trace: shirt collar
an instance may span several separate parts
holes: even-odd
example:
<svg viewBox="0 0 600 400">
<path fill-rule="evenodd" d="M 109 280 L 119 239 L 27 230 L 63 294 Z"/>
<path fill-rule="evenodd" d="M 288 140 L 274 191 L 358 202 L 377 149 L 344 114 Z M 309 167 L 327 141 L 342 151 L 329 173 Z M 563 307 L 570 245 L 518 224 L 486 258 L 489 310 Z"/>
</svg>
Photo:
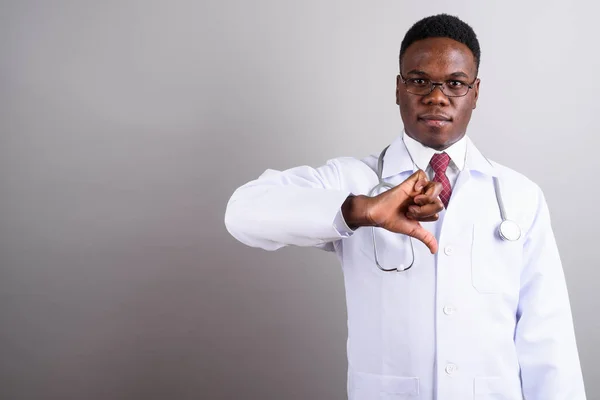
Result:
<svg viewBox="0 0 600 400">
<path fill-rule="evenodd" d="M 450 156 L 451 161 L 450 165 L 461 171 L 464 169 L 465 163 L 467 144 L 466 135 L 443 151 L 438 151 L 432 148 L 425 146 L 408 135 L 404 132 L 402 136 L 404 142 L 413 161 L 419 169 L 426 170 L 429 165 L 431 159 L 434 154 L 445 152 Z"/>
<path fill-rule="evenodd" d="M 385 154 L 382 173 L 382 178 L 388 178 L 397 174 L 408 171 L 414 172 L 417 169 L 421 169 L 426 170 L 431 158 L 437 151 L 428 147 L 424 146 L 404 133 L 397 137 L 390 145 Z M 456 167 L 461 171 L 464 169 L 475 171 L 492 176 L 496 176 L 496 170 L 493 165 L 475 146 L 466 134 L 464 137 L 444 151 L 448 153 Z"/>
</svg>

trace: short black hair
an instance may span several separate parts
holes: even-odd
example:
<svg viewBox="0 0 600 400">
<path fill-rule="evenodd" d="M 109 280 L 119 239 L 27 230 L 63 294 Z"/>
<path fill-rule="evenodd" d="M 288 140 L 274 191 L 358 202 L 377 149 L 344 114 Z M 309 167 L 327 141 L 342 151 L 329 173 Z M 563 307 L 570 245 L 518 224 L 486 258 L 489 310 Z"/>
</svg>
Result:
<svg viewBox="0 0 600 400">
<path fill-rule="evenodd" d="M 399 59 L 399 64 L 401 65 L 403 56 L 408 47 L 416 41 L 429 38 L 442 37 L 449 38 L 464 44 L 470 49 L 474 56 L 476 64 L 476 69 L 478 72 L 480 62 L 481 52 L 479 43 L 476 35 L 473 29 L 466 23 L 457 17 L 446 14 L 440 14 L 421 19 L 412 26 L 407 32 L 401 44 Z"/>
</svg>

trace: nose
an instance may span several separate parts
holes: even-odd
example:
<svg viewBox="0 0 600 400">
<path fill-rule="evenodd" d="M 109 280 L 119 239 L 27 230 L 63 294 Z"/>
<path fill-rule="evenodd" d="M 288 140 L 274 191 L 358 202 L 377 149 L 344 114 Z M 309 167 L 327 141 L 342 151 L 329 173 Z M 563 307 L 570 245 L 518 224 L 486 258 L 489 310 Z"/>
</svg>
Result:
<svg viewBox="0 0 600 400">
<path fill-rule="evenodd" d="M 449 100 L 447 96 L 442 92 L 442 87 L 439 85 L 435 85 L 431 93 L 427 95 L 422 97 L 422 101 L 427 105 L 434 105 L 445 106 L 449 105 Z"/>
</svg>

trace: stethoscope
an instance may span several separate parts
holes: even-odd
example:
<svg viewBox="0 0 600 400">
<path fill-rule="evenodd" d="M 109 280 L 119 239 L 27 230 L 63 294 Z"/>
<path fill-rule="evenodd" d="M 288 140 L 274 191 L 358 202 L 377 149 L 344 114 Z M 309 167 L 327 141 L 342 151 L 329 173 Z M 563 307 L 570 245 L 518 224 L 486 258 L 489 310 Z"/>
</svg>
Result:
<svg viewBox="0 0 600 400">
<path fill-rule="evenodd" d="M 521 230 L 518 224 L 514 221 L 507 218 L 505 209 L 501 194 L 499 178 L 495 175 L 493 178 L 496 197 L 502 220 L 498 228 L 498 233 L 501 238 L 508 241 L 517 241 L 521 236 Z M 381 153 L 378 159 L 377 170 L 378 184 L 369 191 L 368 196 L 372 197 L 376 192 L 381 193 L 380 190 L 384 191 L 396 187 L 390 183 L 384 181 L 382 177 L 383 169 L 384 156 L 389 146 L 388 144 Z M 379 262 L 375 234 L 375 227 L 371 227 L 374 252 L 374 259 L 377 266 L 380 270 L 387 272 L 395 271 L 400 272 L 408 270 L 413 266 L 415 259 L 414 249 L 412 237 L 408 237 L 410 244 L 412 256 L 412 260 L 408 267 L 404 267 L 404 263 L 399 267 L 388 269 L 384 268 Z"/>
</svg>

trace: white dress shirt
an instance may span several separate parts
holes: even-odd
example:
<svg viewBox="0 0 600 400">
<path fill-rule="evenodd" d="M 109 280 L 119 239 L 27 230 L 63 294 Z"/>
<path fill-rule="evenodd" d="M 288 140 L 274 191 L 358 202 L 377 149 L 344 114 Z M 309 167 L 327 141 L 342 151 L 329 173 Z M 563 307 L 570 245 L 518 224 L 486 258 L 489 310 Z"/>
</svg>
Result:
<svg viewBox="0 0 600 400">
<path fill-rule="evenodd" d="M 425 146 L 404 132 L 402 138 L 410 156 L 417 168 L 421 169 L 426 172 L 428 179 L 432 180 L 435 174 L 430 164 L 430 160 L 434 154 L 446 152 L 450 157 L 450 163 L 446 171 L 446 175 L 450 181 L 451 187 L 453 187 L 460 172 L 464 169 L 466 156 L 466 135 L 446 149 L 441 151 Z"/>
</svg>

